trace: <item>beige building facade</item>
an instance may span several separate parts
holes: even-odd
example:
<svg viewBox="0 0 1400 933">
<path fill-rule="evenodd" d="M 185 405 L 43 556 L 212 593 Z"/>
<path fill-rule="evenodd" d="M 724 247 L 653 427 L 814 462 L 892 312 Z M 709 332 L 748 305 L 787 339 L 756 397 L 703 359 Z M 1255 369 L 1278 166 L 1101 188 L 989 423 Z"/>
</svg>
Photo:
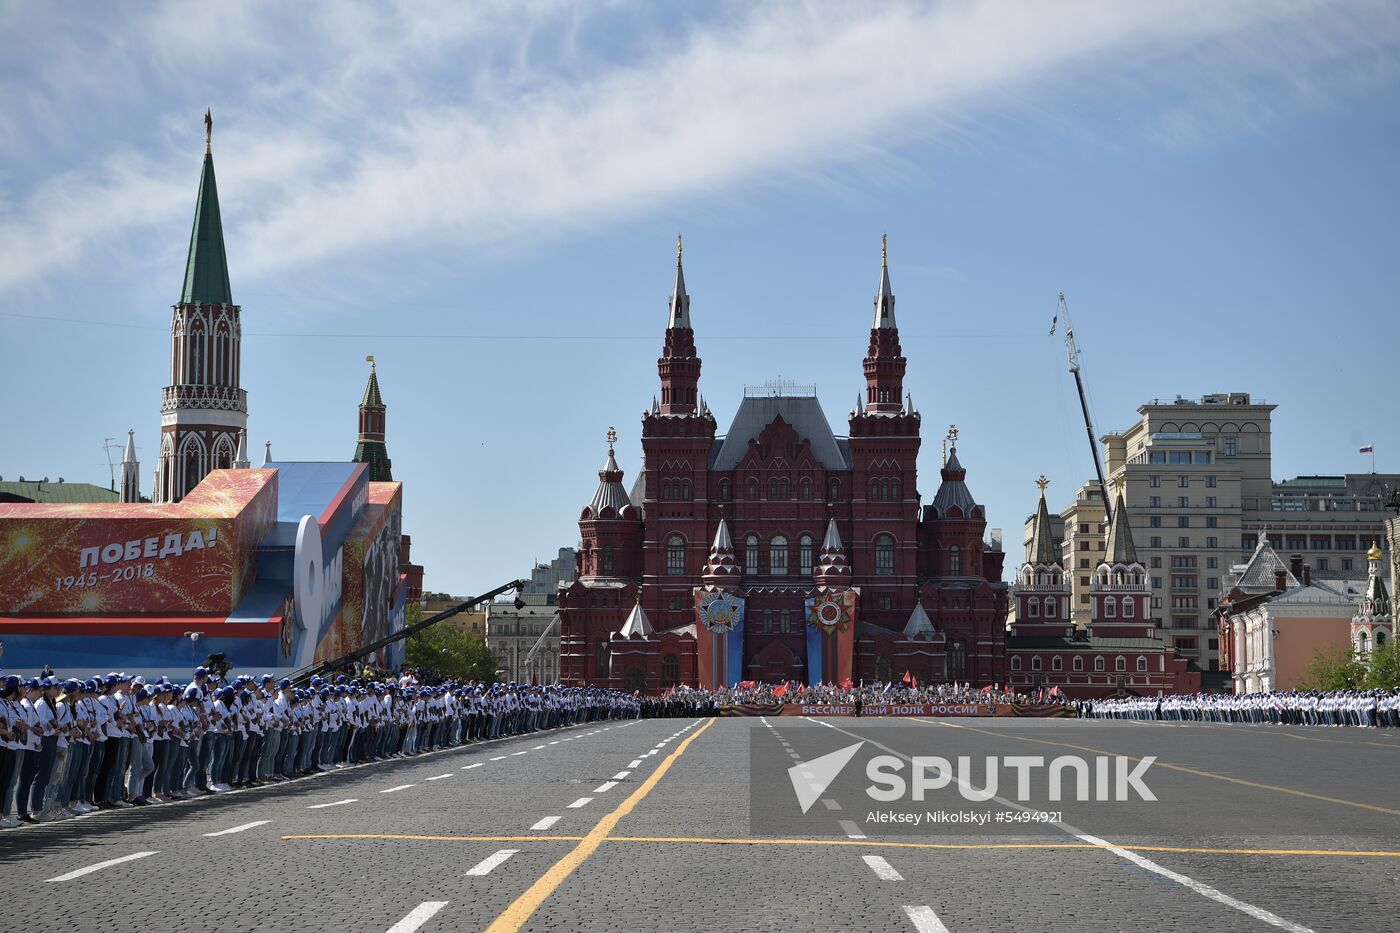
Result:
<svg viewBox="0 0 1400 933">
<path fill-rule="evenodd" d="M 1301 556 L 1320 577 L 1362 577 L 1369 536 L 1382 537 L 1384 493 L 1400 483 L 1400 475 L 1304 476 L 1276 483 L 1272 479 L 1271 418 L 1275 406 L 1245 393 L 1217 393 L 1197 399 L 1155 400 L 1138 408 L 1139 420 L 1128 429 L 1101 437 L 1110 488 L 1121 485 L 1141 558 L 1147 566 L 1152 592 L 1150 610 L 1165 640 L 1204 671 L 1219 670 L 1220 638 L 1212 615 L 1228 587 L 1228 578 L 1253 552 L 1262 533 L 1279 552 Z M 1080 485 L 1072 502 L 1059 513 L 1064 529 L 1062 552 L 1071 581 L 1075 623 L 1088 622 L 1090 573 L 1105 543 L 1105 513 L 1096 481 Z"/>
</svg>

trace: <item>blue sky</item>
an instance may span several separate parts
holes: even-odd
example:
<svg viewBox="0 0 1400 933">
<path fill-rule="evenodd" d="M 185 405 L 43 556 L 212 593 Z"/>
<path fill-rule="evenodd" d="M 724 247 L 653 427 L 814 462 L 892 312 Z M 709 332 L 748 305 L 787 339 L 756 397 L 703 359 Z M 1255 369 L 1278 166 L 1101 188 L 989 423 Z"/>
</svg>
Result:
<svg viewBox="0 0 1400 933">
<path fill-rule="evenodd" d="M 957 422 L 970 488 L 1014 541 L 1044 471 L 1058 503 L 1093 472 L 1060 342 L 1046 335 L 1059 290 L 1070 299 L 1099 430 L 1127 428 L 1144 400 L 1242 390 L 1275 402 L 1274 475 L 1368 470 L 1358 446 L 1375 443 L 1378 469 L 1400 471 L 1400 430 L 1392 409 L 1400 205 L 1400 10 L 1388 3 L 1226 3 L 674 4 L 541 2 L 360 4 L 0 5 L 0 384 L 8 401 L 0 432 L 0 475 L 107 482 L 103 440 L 135 427 L 148 492 L 168 356 L 169 305 L 178 297 L 203 145 L 202 113 L 209 106 L 234 297 L 244 310 L 244 378 L 256 461 L 267 438 L 279 460 L 341 459 L 352 454 L 367 353 L 378 356 L 395 477 L 405 482 L 406 524 L 430 588 L 468 595 L 520 574 L 577 538 L 577 512 L 591 495 L 612 424 L 629 484 L 639 461 L 638 416 L 653 396 L 677 231 L 683 232 L 704 393 L 724 428 L 745 386 L 780 377 L 816 386 L 838 432 L 857 394 L 884 231 L 914 402 L 924 416 L 921 494 L 937 490 L 938 438 Z"/>
</svg>

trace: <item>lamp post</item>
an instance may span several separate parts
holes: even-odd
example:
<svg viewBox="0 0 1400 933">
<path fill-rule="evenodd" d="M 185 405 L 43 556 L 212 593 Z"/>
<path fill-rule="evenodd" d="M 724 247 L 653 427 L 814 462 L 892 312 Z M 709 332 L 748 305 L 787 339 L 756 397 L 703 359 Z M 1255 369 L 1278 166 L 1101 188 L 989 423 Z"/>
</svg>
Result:
<svg viewBox="0 0 1400 933">
<path fill-rule="evenodd" d="M 183 633 L 183 637 L 188 638 L 191 644 L 191 670 L 197 665 L 197 642 L 206 634 L 201 631 L 187 631 Z"/>
</svg>

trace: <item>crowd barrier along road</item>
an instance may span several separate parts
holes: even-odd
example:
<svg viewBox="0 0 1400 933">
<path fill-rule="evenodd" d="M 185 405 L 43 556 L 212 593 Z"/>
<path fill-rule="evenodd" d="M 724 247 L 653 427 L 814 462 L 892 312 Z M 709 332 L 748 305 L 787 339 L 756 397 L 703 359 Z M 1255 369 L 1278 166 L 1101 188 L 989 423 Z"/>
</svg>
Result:
<svg viewBox="0 0 1400 933">
<path fill-rule="evenodd" d="M 882 703 L 862 705 L 858 714 L 863 717 L 909 716 L 914 717 L 1013 717 L 1074 718 L 1076 714 L 1073 707 L 1060 705 L 1010 704 L 1004 703 Z M 772 703 L 724 706 L 720 708 L 720 716 L 856 716 L 858 711 L 855 704 Z"/>
</svg>

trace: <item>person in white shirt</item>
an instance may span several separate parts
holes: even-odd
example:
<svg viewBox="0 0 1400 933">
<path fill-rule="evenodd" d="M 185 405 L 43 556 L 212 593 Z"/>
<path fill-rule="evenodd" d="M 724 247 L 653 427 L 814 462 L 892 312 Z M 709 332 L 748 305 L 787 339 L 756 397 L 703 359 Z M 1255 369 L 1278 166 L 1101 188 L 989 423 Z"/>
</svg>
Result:
<svg viewBox="0 0 1400 933">
<path fill-rule="evenodd" d="M 14 802 L 21 769 L 27 746 L 27 719 L 21 705 L 22 683 L 19 677 L 11 675 L 5 678 L 0 687 L 0 828 L 13 828 L 22 824 L 14 817 Z"/>
</svg>

